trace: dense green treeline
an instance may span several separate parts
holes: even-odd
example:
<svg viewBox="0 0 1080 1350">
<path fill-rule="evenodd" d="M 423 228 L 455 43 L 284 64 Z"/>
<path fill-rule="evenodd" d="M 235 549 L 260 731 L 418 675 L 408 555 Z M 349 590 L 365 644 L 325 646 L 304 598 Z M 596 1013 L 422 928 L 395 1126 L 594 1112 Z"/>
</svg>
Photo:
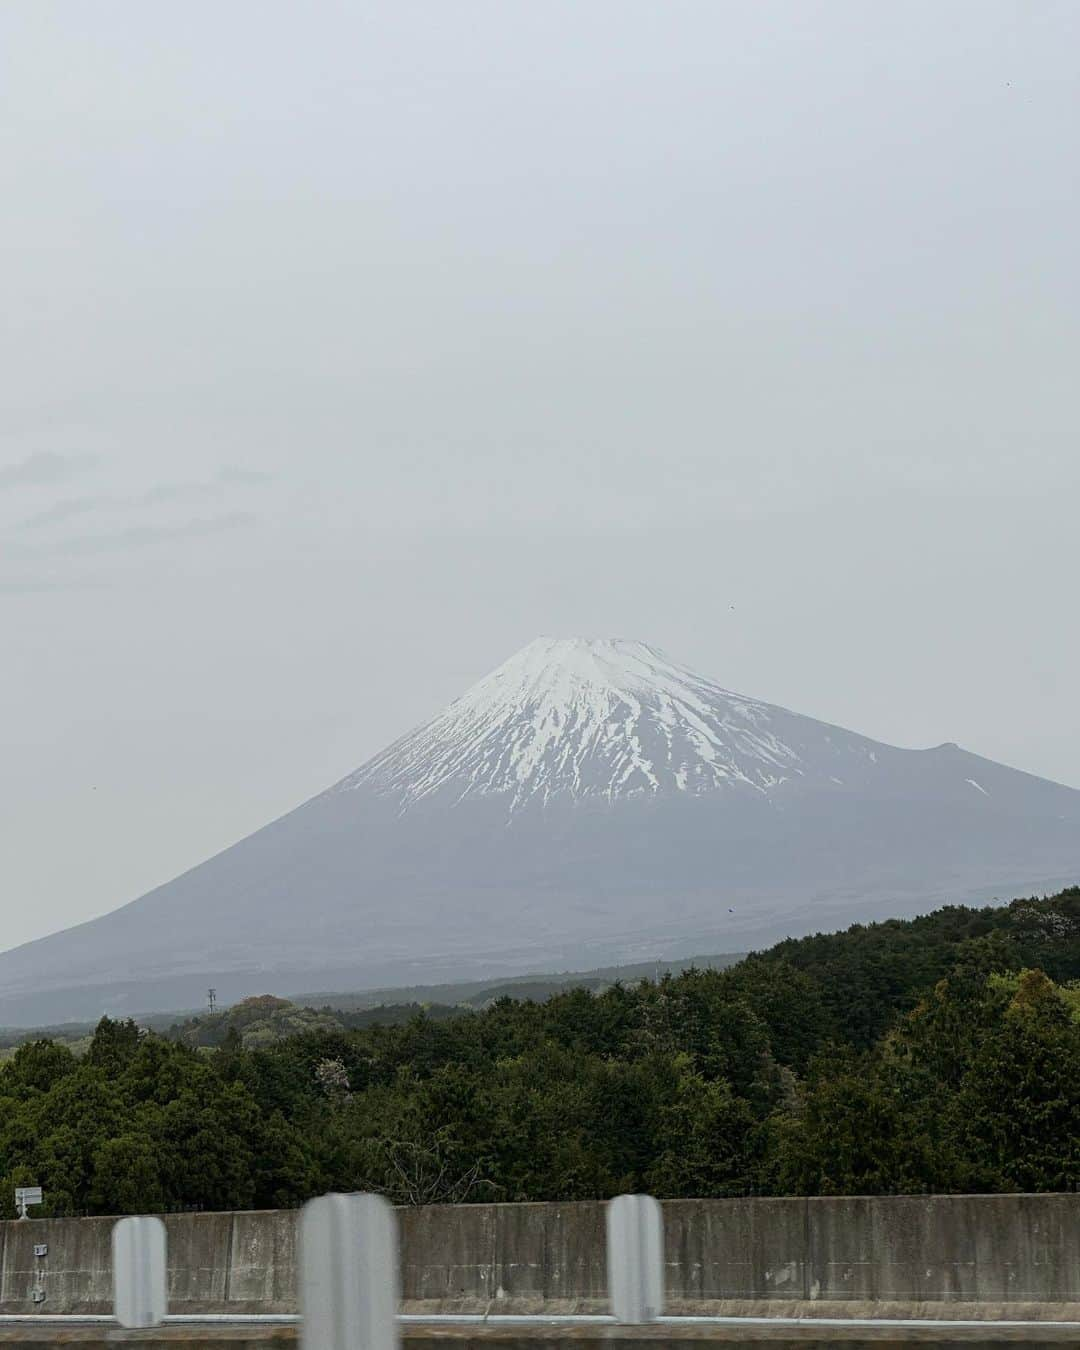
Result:
<svg viewBox="0 0 1080 1350">
<path fill-rule="evenodd" d="M 1080 979 L 1079 887 L 1051 899 L 1020 901 L 1001 909 L 948 908 L 918 920 L 866 926 L 780 945 L 725 970 L 692 971 L 654 983 L 565 992 L 541 1004 L 504 998 L 481 1011 L 340 1029 L 324 1018 L 266 1000 L 260 1015 L 286 1019 L 291 1035 L 246 1049 L 235 1026 L 216 1049 L 201 1048 L 103 1018 L 85 1056 L 46 1040 L 23 1044 L 0 1070 L 0 1207 L 9 1206 L 14 1184 L 39 1183 L 50 1213 L 150 1211 L 184 1206 L 231 1208 L 293 1205 L 324 1190 L 378 1189 L 400 1202 L 593 1198 L 641 1188 L 662 1196 L 1065 1189 L 1080 1183 Z"/>
</svg>

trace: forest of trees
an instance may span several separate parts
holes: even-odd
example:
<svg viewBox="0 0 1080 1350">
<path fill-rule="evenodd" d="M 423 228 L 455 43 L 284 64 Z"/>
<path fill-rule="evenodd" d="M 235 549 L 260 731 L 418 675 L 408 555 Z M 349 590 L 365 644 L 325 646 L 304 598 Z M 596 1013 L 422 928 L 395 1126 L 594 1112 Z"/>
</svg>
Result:
<svg viewBox="0 0 1080 1350">
<path fill-rule="evenodd" d="M 1054 897 L 987 909 L 947 908 L 921 919 L 855 927 L 843 933 L 786 942 L 724 970 L 696 971 L 599 993 L 573 990 L 539 1003 L 503 998 L 480 1011 L 336 1029 L 318 1015 L 293 1020 L 296 1033 L 247 1048 L 234 1027 L 214 1049 L 103 1018 L 83 1056 L 51 1040 L 28 1041 L 0 1069 L 0 1213 L 11 1214 L 12 1186 L 36 1182 L 46 1190 L 45 1214 L 292 1206 L 326 1190 L 373 1189 L 401 1203 L 598 1198 L 640 1189 L 665 1197 L 1073 1189 L 1080 1183 L 1080 958 L 1080 887 Z"/>
</svg>

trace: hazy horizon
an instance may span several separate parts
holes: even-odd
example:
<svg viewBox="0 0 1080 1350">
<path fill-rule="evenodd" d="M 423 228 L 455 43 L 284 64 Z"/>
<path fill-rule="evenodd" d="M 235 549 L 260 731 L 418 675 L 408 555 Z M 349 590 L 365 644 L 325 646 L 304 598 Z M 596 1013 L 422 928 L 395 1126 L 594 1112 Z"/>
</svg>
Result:
<svg viewBox="0 0 1080 1350">
<path fill-rule="evenodd" d="M 849 0 L 722 7 L 686 0 L 510 8 L 485 0 L 439 9 L 408 0 L 376 14 L 251 1 L 170 9 L 37 0 L 0 13 L 7 275 L 0 459 L 0 601 L 6 659 L 0 821 L 8 903 L 3 949 L 115 908 L 218 851 L 342 777 L 541 633 L 639 637 L 730 688 L 898 746 L 959 745 L 1028 772 L 1080 787 L 1075 600 L 1076 402 L 1080 10 L 1068 4 L 960 3 L 868 9 Z"/>
</svg>

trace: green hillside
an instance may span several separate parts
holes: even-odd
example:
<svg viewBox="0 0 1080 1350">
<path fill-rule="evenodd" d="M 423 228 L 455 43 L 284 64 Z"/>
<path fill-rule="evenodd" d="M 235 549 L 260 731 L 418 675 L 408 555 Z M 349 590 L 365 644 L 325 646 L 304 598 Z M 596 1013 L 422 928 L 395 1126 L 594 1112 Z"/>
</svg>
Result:
<svg viewBox="0 0 1080 1350">
<path fill-rule="evenodd" d="M 50 1214 L 293 1205 L 324 1190 L 376 1189 L 401 1202 L 588 1198 L 641 1189 L 665 1196 L 1072 1189 L 1080 1182 L 1080 887 L 990 910 L 949 907 L 918 920 L 868 925 L 782 944 L 729 967 L 556 993 L 542 1001 L 500 996 L 481 1008 L 312 1010 L 270 996 L 178 1025 L 166 1036 L 103 1018 L 81 1058 L 52 1038 L 23 1043 L 0 1070 L 0 1203 L 17 1183 L 41 1183 Z"/>
</svg>

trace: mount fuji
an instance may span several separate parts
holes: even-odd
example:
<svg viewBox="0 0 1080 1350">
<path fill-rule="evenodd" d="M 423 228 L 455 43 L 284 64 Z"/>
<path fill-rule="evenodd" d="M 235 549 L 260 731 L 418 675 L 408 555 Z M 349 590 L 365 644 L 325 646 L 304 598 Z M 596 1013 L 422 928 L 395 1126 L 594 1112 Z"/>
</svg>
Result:
<svg viewBox="0 0 1080 1350">
<path fill-rule="evenodd" d="M 541 638 L 528 645 L 426 724 L 406 735 L 335 786 L 190 871 L 110 914 L 0 955 L 0 1023 L 27 1024 L 121 1012 L 197 1006 L 210 983 L 224 1000 L 266 990 L 384 987 L 748 949 L 792 935 L 929 909 L 938 904 L 1048 889 L 1080 878 L 1080 792 L 981 758 L 950 743 L 923 750 L 900 749 L 725 689 L 639 641 Z"/>
</svg>

